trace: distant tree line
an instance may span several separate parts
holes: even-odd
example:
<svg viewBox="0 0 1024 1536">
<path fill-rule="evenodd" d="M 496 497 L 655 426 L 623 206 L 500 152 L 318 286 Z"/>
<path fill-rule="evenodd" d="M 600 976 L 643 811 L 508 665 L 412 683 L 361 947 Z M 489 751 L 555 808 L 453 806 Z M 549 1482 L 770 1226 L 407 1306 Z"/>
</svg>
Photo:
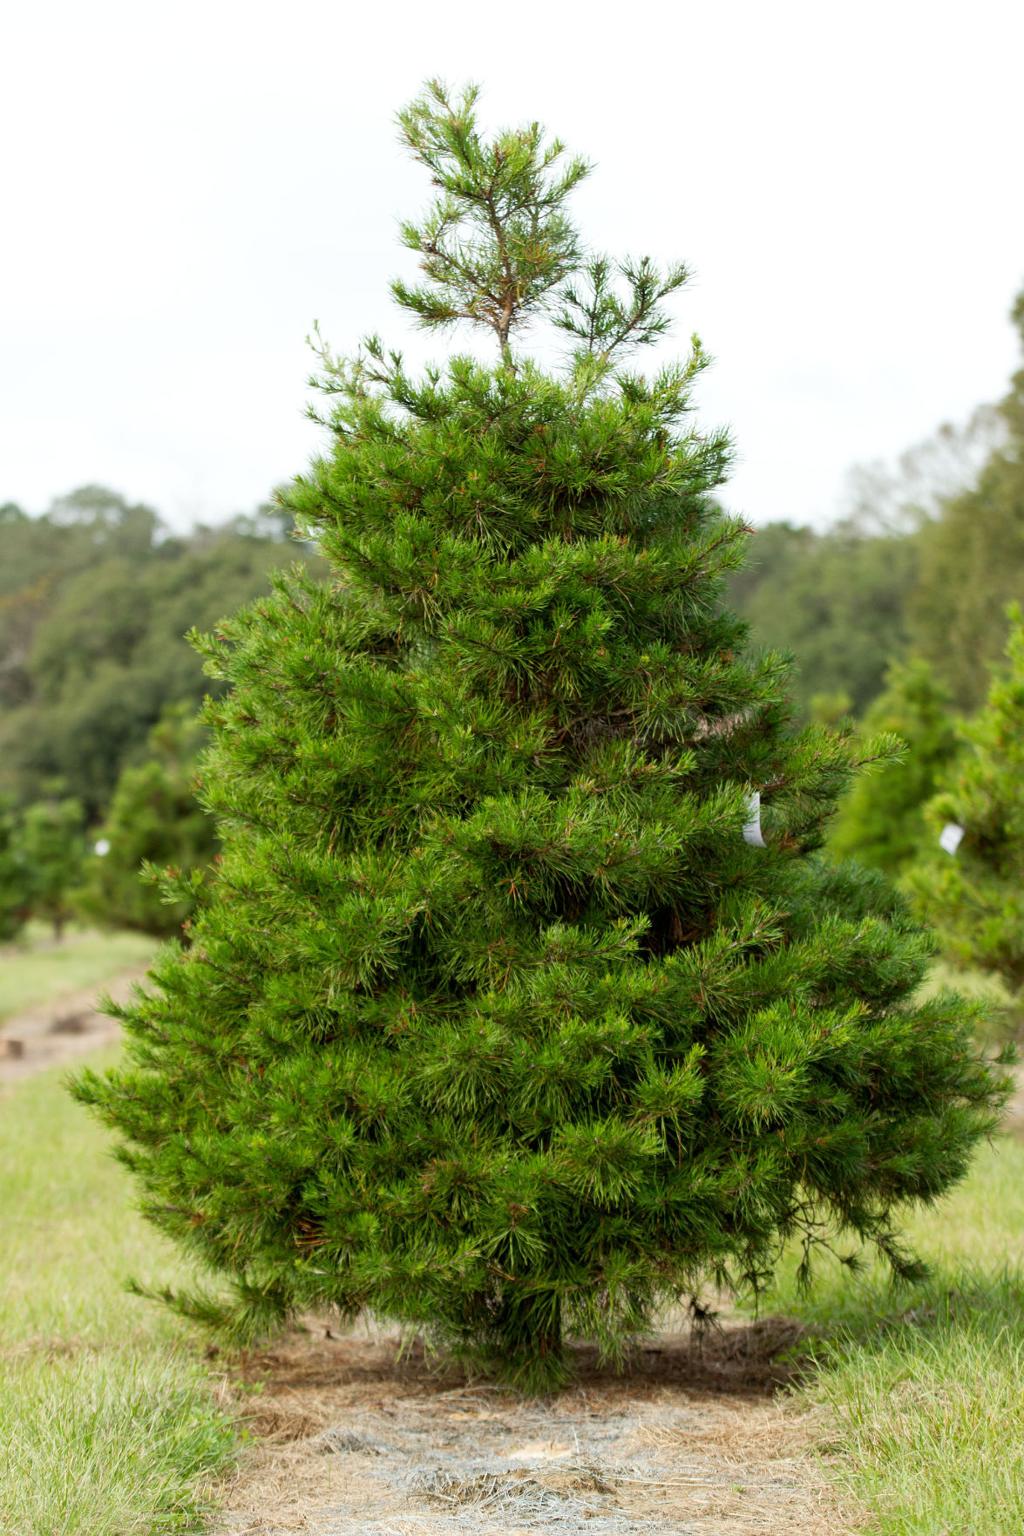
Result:
<svg viewBox="0 0 1024 1536">
<path fill-rule="evenodd" d="M 992 666 L 1001 658 L 1008 634 L 1007 605 L 1024 595 L 1024 371 L 1019 370 L 998 407 L 981 409 L 963 431 L 944 428 L 933 441 L 906 455 L 895 474 L 863 470 L 854 483 L 851 513 L 838 523 L 820 530 L 780 522 L 758 528 L 747 565 L 732 578 L 731 599 L 750 623 L 756 642 L 794 653 L 798 664 L 792 694 L 802 713 L 848 711 L 860 717 L 883 690 L 889 664 L 917 657 L 927 662 L 957 711 L 974 713 L 986 699 Z M 1012 311 L 1024 347 L 1024 292 Z"/>
<path fill-rule="evenodd" d="M 106 809 L 122 766 L 142 756 L 149 733 L 171 704 L 198 703 L 211 686 L 185 636 L 191 628 L 207 629 L 267 588 L 270 573 L 310 554 L 307 546 L 286 541 L 291 519 L 272 508 L 182 536 L 170 532 L 154 510 L 92 485 L 57 500 L 45 514 L 36 518 L 10 503 L 0 509 L 0 793 L 23 805 L 50 787 L 78 799 L 91 821 Z"/>
<path fill-rule="evenodd" d="M 188 902 L 165 902 L 155 884 L 139 882 L 140 864 L 188 870 L 201 867 L 217 850 L 212 825 L 194 798 L 194 775 L 204 732 L 195 715 L 205 695 L 218 691 L 186 637 L 191 630 L 205 631 L 269 588 L 272 573 L 295 563 L 318 564 L 310 545 L 291 539 L 291 516 L 273 506 L 183 535 L 172 532 L 153 509 L 99 486 L 86 486 L 59 499 L 40 517 L 10 503 L 0 507 L 0 937 L 12 938 L 30 915 L 51 922 L 58 936 L 72 915 L 163 933 L 175 932 L 188 912 Z"/>
<path fill-rule="evenodd" d="M 1009 999 L 1005 1017 L 1016 1032 L 1024 1021 L 1024 624 L 1019 599 L 1024 593 L 1024 374 L 1019 370 L 999 407 L 981 422 L 986 446 L 974 468 L 926 507 L 906 497 L 900 517 L 872 530 L 840 529 L 851 557 L 844 567 L 835 565 L 833 535 L 811 536 L 800 578 L 813 586 L 812 564 L 822 579 L 822 631 L 802 641 L 804 709 L 835 713 L 837 697 L 864 705 L 857 731 L 880 746 L 878 768 L 854 784 L 833 825 L 829 852 L 879 867 L 896 876 L 917 912 L 933 926 L 946 958 L 999 978 Z M 878 663 L 876 616 L 887 609 L 897 615 L 882 691 L 871 698 L 872 680 L 863 669 Z M 773 617 L 770 584 L 763 572 L 758 591 L 769 618 L 757 631 L 807 622 L 807 611 L 796 601 Z M 860 606 L 850 601 L 858 573 L 871 570 L 875 580 L 860 592 Z M 835 613 L 843 611 L 845 645 L 836 645 Z M 1024 294 L 1013 314 L 1024 341 Z M 900 606 L 898 579 L 908 578 Z"/>
</svg>

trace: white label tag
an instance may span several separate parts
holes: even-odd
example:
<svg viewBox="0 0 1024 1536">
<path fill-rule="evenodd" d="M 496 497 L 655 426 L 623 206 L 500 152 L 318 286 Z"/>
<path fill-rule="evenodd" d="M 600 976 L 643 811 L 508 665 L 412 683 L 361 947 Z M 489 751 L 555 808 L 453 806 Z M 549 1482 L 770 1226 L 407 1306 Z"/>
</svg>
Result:
<svg viewBox="0 0 1024 1536">
<path fill-rule="evenodd" d="M 950 855 L 955 855 L 965 834 L 965 829 L 957 823 L 949 822 L 944 825 L 939 837 L 939 846 Z"/>
<path fill-rule="evenodd" d="M 760 821 L 760 793 L 754 790 L 748 797 L 748 819 L 743 828 L 743 837 L 745 842 L 751 846 L 763 848 L 767 847 L 763 837 Z"/>
</svg>

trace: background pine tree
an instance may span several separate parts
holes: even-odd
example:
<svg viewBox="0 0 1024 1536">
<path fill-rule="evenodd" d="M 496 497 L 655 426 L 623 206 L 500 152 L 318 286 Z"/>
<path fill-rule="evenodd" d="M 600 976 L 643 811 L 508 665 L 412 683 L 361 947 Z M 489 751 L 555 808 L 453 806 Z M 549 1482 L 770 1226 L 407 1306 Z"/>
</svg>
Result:
<svg viewBox="0 0 1024 1536">
<path fill-rule="evenodd" d="M 831 850 L 840 857 L 854 857 L 894 875 L 919 854 L 926 835 L 924 807 L 936 792 L 938 776 L 948 768 L 957 750 L 958 742 L 950 695 L 923 659 L 891 665 L 886 680 L 886 688 L 866 713 L 862 731 L 867 742 L 876 736 L 897 738 L 905 748 L 896 759 L 882 762 L 875 771 L 862 774 L 842 803 L 829 842 Z"/>
<path fill-rule="evenodd" d="M 940 782 L 939 792 L 927 808 L 931 847 L 907 879 L 919 909 L 936 927 L 944 948 L 958 962 L 998 974 L 1018 998 L 1024 985 L 1024 661 L 1024 619 L 1019 608 L 1011 611 L 1011 630 L 1004 667 L 993 678 L 986 707 L 962 728 L 963 754 Z M 938 835 L 945 823 L 956 823 L 965 829 L 963 839 L 952 857 L 937 846 Z"/>
<path fill-rule="evenodd" d="M 107 816 L 98 829 L 96 843 L 106 850 L 87 859 L 81 888 L 75 892 L 74 905 L 82 917 L 100 924 L 135 929 L 159 935 L 174 935 L 191 915 L 195 900 L 181 883 L 176 900 L 164 901 L 156 875 L 165 870 L 180 881 L 203 871 L 218 851 L 213 821 L 204 813 L 195 796 L 196 761 L 205 733 L 187 704 L 168 710 L 149 736 L 149 754 L 143 762 L 127 766 L 120 775 Z M 139 878 L 144 866 L 149 870 L 149 878 Z"/>
<path fill-rule="evenodd" d="M 27 872 L 30 915 L 51 922 L 55 939 L 60 939 L 68 922 L 74 914 L 72 891 L 79 881 L 86 853 L 85 816 L 81 803 L 76 798 L 64 797 L 41 801 L 29 807 L 18 823 L 14 838 L 14 844 L 19 863 Z"/>
<path fill-rule="evenodd" d="M 16 818 L 8 805 L 0 799 L 0 942 L 12 939 L 19 933 L 28 917 L 31 899 L 29 872 L 24 862 L 18 843 Z"/>
<path fill-rule="evenodd" d="M 794 1233 L 811 1249 L 828 1223 L 876 1243 L 905 1270 L 892 1222 L 902 1201 L 934 1198 L 960 1175 L 1003 1090 L 972 1044 L 970 1011 L 954 996 L 914 1003 L 931 947 L 882 878 L 814 859 L 855 751 L 843 735 L 790 729 L 780 658 L 747 654 L 744 625 L 721 606 L 723 577 L 742 557 L 746 529 L 719 513 L 713 495 L 729 464 L 727 439 L 694 426 L 691 389 L 706 360 L 696 340 L 686 362 L 644 378 L 626 359 L 666 330 L 664 299 L 684 285 L 686 269 L 584 256 L 565 201 L 587 170 L 533 126 L 481 137 L 474 90 L 455 98 L 436 83 L 399 118 L 404 142 L 431 173 L 437 201 L 403 236 L 422 261 L 423 282 L 395 284 L 395 297 L 428 329 L 469 319 L 494 334 L 495 365 L 458 355 L 418 380 L 375 338 L 349 363 L 321 350 L 330 449 L 288 497 L 336 575 L 324 586 L 297 574 L 203 642 L 211 671 L 231 688 L 208 712 L 215 736 L 202 775 L 225 848 L 187 950 L 166 949 L 147 996 L 125 1011 L 128 1064 L 77 1089 L 118 1130 L 152 1218 L 234 1284 L 228 1312 L 202 1294 L 173 1298 L 195 1316 L 229 1317 L 242 1337 L 305 1307 L 364 1308 L 427 1329 L 532 1388 L 562 1379 L 566 1336 L 587 1335 L 615 1360 L 663 1299 L 689 1294 L 708 1277 L 759 1280 Z M 518 349 L 523 326 L 548 316 L 570 348 L 564 369 L 545 373 Z M 751 791 L 760 791 L 767 848 L 744 841 Z"/>
</svg>

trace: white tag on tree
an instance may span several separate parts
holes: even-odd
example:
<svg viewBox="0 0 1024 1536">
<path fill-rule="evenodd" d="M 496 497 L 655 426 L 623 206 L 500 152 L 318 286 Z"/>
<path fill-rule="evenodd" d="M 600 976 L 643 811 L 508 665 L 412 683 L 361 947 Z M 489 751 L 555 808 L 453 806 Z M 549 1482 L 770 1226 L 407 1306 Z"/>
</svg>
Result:
<svg viewBox="0 0 1024 1536">
<path fill-rule="evenodd" d="M 955 855 L 965 834 L 965 829 L 959 824 L 952 822 L 948 822 L 943 827 L 939 837 L 939 846 L 950 855 Z"/>
<path fill-rule="evenodd" d="M 743 828 L 743 837 L 745 842 L 751 846 L 763 848 L 767 847 L 763 837 L 760 821 L 760 792 L 754 791 L 748 797 L 748 819 Z"/>
</svg>

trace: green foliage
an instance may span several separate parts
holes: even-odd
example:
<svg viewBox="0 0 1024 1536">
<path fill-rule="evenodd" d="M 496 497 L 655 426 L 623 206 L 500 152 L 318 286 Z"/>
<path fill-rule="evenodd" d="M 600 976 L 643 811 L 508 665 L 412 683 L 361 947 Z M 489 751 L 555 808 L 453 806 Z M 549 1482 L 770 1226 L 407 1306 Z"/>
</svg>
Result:
<svg viewBox="0 0 1024 1536">
<path fill-rule="evenodd" d="M 842 804 L 830 840 L 830 848 L 839 858 L 852 856 L 895 875 L 918 854 L 925 836 L 924 805 L 935 793 L 938 775 L 949 765 L 957 750 L 957 737 L 948 691 L 937 681 L 928 663 L 916 658 L 908 663 L 894 665 L 887 674 L 885 691 L 868 710 L 862 727 L 866 738 L 887 734 L 898 738 L 906 749 L 897 760 L 881 763 L 876 771 L 859 778 Z"/>
<path fill-rule="evenodd" d="M 985 709 L 962 729 L 964 749 L 928 807 L 927 817 L 934 841 L 945 823 L 952 822 L 964 827 L 964 837 L 953 857 L 935 846 L 910 873 L 909 884 L 921 911 L 935 925 L 945 950 L 958 962 L 1000 975 L 1014 994 L 1024 988 L 1024 621 L 1019 608 L 1012 611 L 1006 666 L 993 678 Z"/>
<path fill-rule="evenodd" d="M 173 935 L 191 915 L 195 901 L 186 891 L 189 877 L 205 868 L 218 850 L 215 829 L 195 798 L 196 760 L 205 734 L 186 705 L 171 710 L 151 732 L 147 760 L 123 770 L 106 817 L 98 830 L 97 844 L 106 850 L 88 858 L 82 889 L 76 893 L 75 904 L 81 915 L 107 926 L 134 929 L 159 935 Z M 162 869 L 187 886 L 184 899 L 166 900 L 157 878 Z M 143 879 L 143 865 L 153 866 L 149 879 Z"/>
<path fill-rule="evenodd" d="M 0 801 L 0 942 L 7 941 L 17 936 L 29 915 L 31 896 L 28 870 L 18 845 L 16 819 L 9 807 Z"/>
<path fill-rule="evenodd" d="M 999 411 L 1004 430 L 973 487 L 945 502 L 938 518 L 923 527 L 919 536 L 920 572 L 909 602 L 909 622 L 915 648 L 932 662 L 938 675 L 951 687 L 956 705 L 967 712 L 980 708 L 987 694 L 991 666 L 1001 657 L 1007 638 L 1006 605 L 1019 597 L 1024 581 L 1024 368 L 1017 372 Z M 1024 345 L 1024 291 L 1015 304 L 1014 318 Z"/>
<path fill-rule="evenodd" d="M 807 712 L 812 723 L 832 728 L 845 726 L 852 716 L 853 710 L 852 700 L 846 691 L 841 689 L 836 691 L 813 694 L 809 699 Z"/>
<path fill-rule="evenodd" d="M 790 689 L 803 717 L 815 719 L 824 695 L 847 695 L 858 715 L 881 693 L 886 667 L 911 655 L 923 655 L 959 710 L 975 710 L 984 698 L 989 665 L 1000 653 L 1007 633 L 1002 604 L 1020 590 L 1024 575 L 1024 372 L 1000 407 L 980 407 L 962 429 L 943 425 L 932 438 L 903 454 L 894 469 L 869 464 L 850 473 L 848 516 L 828 527 L 809 528 L 777 523 L 758 528 L 749 562 L 730 581 L 730 597 L 760 640 L 797 656 L 797 667 Z M 1016 311 L 1017 324 L 1024 324 L 1024 295 Z"/>
<path fill-rule="evenodd" d="M 203 795 L 224 840 L 223 862 L 201 901 L 190 949 L 166 948 L 147 996 L 122 1011 L 130 1058 L 123 1070 L 80 1078 L 76 1092 L 117 1129 L 153 1220 L 235 1285 L 229 1327 L 243 1339 L 293 1310 L 328 1305 L 349 1316 L 364 1307 L 424 1328 L 534 1389 L 563 1379 L 565 1335 L 588 1335 L 615 1361 L 658 1304 L 715 1277 L 760 1282 L 790 1234 L 814 1246 L 823 1218 L 878 1246 L 901 1273 L 910 1271 L 892 1226 L 903 1203 L 932 1200 L 964 1172 L 973 1143 L 990 1129 L 1004 1087 L 971 1045 L 972 1009 L 950 994 L 915 1003 L 931 947 L 880 875 L 813 857 L 857 756 L 847 734 L 790 728 L 781 659 L 748 652 L 744 624 L 721 605 L 725 575 L 741 560 L 746 530 L 717 509 L 729 444 L 694 427 L 691 388 L 704 354 L 648 378 L 613 366 L 603 341 L 579 347 L 560 375 L 545 374 L 509 344 L 491 368 L 460 355 L 418 382 L 376 341 L 351 365 L 327 357 L 332 450 L 293 486 L 289 501 L 337 574 L 329 586 L 295 575 L 202 642 L 212 674 L 230 686 L 207 710 L 214 742 L 203 763 Z M 505 142 L 515 142 L 521 183 L 552 195 L 539 131 L 478 141 L 471 106 L 433 92 L 406 116 L 430 142 L 480 145 L 464 157 L 467 208 L 446 232 L 447 251 L 476 247 L 476 202 Z M 495 212 L 517 288 L 528 294 L 537 269 L 515 235 L 518 204 Z M 466 292 L 425 252 L 433 303 L 467 311 Z M 751 790 L 760 791 L 767 848 L 743 840 Z M 179 1305 L 209 1322 L 223 1309 L 190 1290 Z M 660 319 L 649 310 L 631 339 L 642 345 Z M 572 299 L 550 288 L 551 318 Z"/>
<path fill-rule="evenodd" d="M 214 531 L 199 528 L 186 538 L 170 537 L 155 513 L 100 488 L 89 486 L 57 502 L 44 517 L 30 518 L 11 506 L 3 511 L 4 562 L 0 577 L 0 791 L 25 805 L 38 796 L 40 783 L 58 778 L 94 818 L 105 810 L 122 767 L 144 756 L 147 735 L 169 705 L 181 701 L 198 708 L 206 686 L 196 657 L 182 637 L 195 624 L 205 627 L 268 588 L 270 572 L 295 557 L 282 547 L 283 514 L 266 511 L 255 518 L 237 518 Z"/>
<path fill-rule="evenodd" d="M 394 297 L 428 329 L 444 328 L 463 318 L 492 328 L 507 358 L 511 330 L 535 313 L 552 289 L 579 265 L 579 239 L 563 208 L 568 194 L 588 174 L 588 165 L 577 157 L 558 173 L 554 170 L 565 149 L 558 140 L 545 147 L 539 123 L 499 133 L 487 144 L 480 138 L 474 113 L 479 88 L 469 86 L 457 100 L 440 81 L 431 81 L 424 95 L 398 114 L 402 140 L 429 172 L 439 195 L 421 223 L 402 223 L 403 244 L 420 254 L 426 282 L 413 288 L 398 280 L 391 285 Z"/>
<path fill-rule="evenodd" d="M 887 666 L 906 651 L 906 594 L 914 579 L 918 555 L 916 539 L 906 534 L 872 533 L 849 522 L 823 531 L 778 522 L 757 529 L 747 564 L 730 579 L 729 595 L 759 641 L 796 656 L 798 665 L 789 685 L 796 704 L 806 716 L 821 695 L 844 695 L 859 715 L 881 691 Z"/>
<path fill-rule="evenodd" d="M 67 922 L 73 914 L 72 891 L 79 881 L 86 851 L 84 810 L 78 800 L 67 798 L 42 801 L 30 806 L 21 819 L 15 837 L 17 855 L 28 874 L 29 907 L 31 915 L 52 923 L 55 937 L 60 938 Z"/>
</svg>

